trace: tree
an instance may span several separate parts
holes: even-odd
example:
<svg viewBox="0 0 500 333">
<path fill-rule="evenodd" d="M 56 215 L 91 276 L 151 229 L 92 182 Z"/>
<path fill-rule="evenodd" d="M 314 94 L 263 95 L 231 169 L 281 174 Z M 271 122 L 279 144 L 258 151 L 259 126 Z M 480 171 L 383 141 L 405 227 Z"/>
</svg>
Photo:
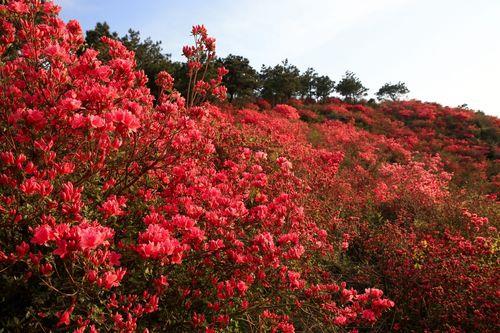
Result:
<svg viewBox="0 0 500 333">
<path fill-rule="evenodd" d="M 224 77 L 223 82 L 227 89 L 229 101 L 231 102 L 236 98 L 242 100 L 252 97 L 259 86 L 259 77 L 257 72 L 250 64 L 248 59 L 241 56 L 231 54 L 222 59 L 219 59 L 219 63 L 229 71 L 227 75 Z"/>
<path fill-rule="evenodd" d="M 312 68 L 308 68 L 300 77 L 300 89 L 299 94 L 302 99 L 307 98 L 312 99 L 314 95 L 315 91 L 315 80 L 317 79 L 318 75 L 314 69 Z"/>
<path fill-rule="evenodd" d="M 94 29 L 86 31 L 85 40 L 89 47 L 95 48 L 102 45 L 101 40 L 102 37 L 106 37 L 115 39 L 119 39 L 119 35 L 115 32 L 111 32 L 110 27 L 106 22 L 97 22 Z"/>
<path fill-rule="evenodd" d="M 390 99 L 393 101 L 399 100 L 401 97 L 409 93 L 409 89 L 406 86 L 404 82 L 399 82 L 394 84 L 392 83 L 386 83 L 380 88 L 376 94 L 377 98 L 380 100 L 385 100 Z"/>
<path fill-rule="evenodd" d="M 261 96 L 269 101 L 274 105 L 280 103 L 284 103 L 299 93 L 300 87 L 300 70 L 295 66 L 290 64 L 286 58 L 282 63 L 272 67 L 263 66 L 261 70 L 260 77 L 262 83 Z"/>
<path fill-rule="evenodd" d="M 328 77 L 329 76 L 323 75 L 325 76 L 320 76 L 315 78 L 313 82 L 314 90 L 315 95 L 317 100 L 324 101 L 328 98 L 335 88 L 335 82 Z"/>
<path fill-rule="evenodd" d="M 364 87 L 360 80 L 356 76 L 353 72 L 347 71 L 346 72 L 341 81 L 335 86 L 335 90 L 347 100 L 351 102 L 355 102 L 360 98 L 367 95 L 368 88 Z"/>
</svg>

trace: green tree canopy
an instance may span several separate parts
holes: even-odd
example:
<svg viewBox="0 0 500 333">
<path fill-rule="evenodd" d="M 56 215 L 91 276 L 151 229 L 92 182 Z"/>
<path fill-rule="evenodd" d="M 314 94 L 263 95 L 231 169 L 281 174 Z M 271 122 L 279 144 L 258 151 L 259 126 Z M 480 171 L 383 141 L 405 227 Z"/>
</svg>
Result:
<svg viewBox="0 0 500 333">
<path fill-rule="evenodd" d="M 223 77 L 223 82 L 227 89 L 229 101 L 232 102 L 234 99 L 245 100 L 254 96 L 255 92 L 259 86 L 259 76 L 257 72 L 250 64 L 248 59 L 240 56 L 229 54 L 226 58 L 219 59 L 219 63 L 225 67 L 229 72 Z"/>
<path fill-rule="evenodd" d="M 295 66 L 290 64 L 286 58 L 282 63 L 272 67 L 262 66 L 260 77 L 262 86 L 261 91 L 261 96 L 269 101 L 274 105 L 278 103 L 284 103 L 299 93 L 301 85 L 300 78 L 300 70 Z"/>
<path fill-rule="evenodd" d="M 367 95 L 368 88 L 364 87 L 362 83 L 353 72 L 347 71 L 340 82 L 335 86 L 335 90 L 347 100 L 350 102 L 355 102 L 362 97 Z"/>
<path fill-rule="evenodd" d="M 307 98 L 311 99 L 314 97 L 315 89 L 315 80 L 317 79 L 318 75 L 314 69 L 312 68 L 308 68 L 300 77 L 300 87 L 299 94 L 301 98 Z"/>
<path fill-rule="evenodd" d="M 404 82 L 400 82 L 396 83 L 386 83 L 380 88 L 376 94 L 377 98 L 380 100 L 385 100 L 389 99 L 393 101 L 399 100 L 401 97 L 409 93 L 409 90 Z"/>
<path fill-rule="evenodd" d="M 86 35 L 85 37 L 86 43 L 90 46 L 94 48 L 99 45 L 101 44 L 100 39 L 103 37 L 107 37 L 115 39 L 119 39 L 117 32 L 113 32 L 110 30 L 110 26 L 105 22 L 98 22 L 94 28 L 90 30 L 86 31 Z"/>
<path fill-rule="evenodd" d="M 324 75 L 322 76 L 318 76 L 314 79 L 313 84 L 314 88 L 314 92 L 317 100 L 321 101 L 325 101 L 331 94 L 334 91 L 335 87 L 335 82 L 329 78 L 329 76 Z"/>
</svg>

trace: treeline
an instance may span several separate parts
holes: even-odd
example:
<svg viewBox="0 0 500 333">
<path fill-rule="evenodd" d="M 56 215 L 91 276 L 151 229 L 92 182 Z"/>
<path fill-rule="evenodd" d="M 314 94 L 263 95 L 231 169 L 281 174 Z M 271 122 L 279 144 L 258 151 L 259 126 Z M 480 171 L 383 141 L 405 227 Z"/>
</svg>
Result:
<svg viewBox="0 0 500 333">
<path fill-rule="evenodd" d="M 216 76 L 216 68 L 222 65 L 230 72 L 224 77 L 223 82 L 227 89 L 228 99 L 231 103 L 242 104 L 253 101 L 258 98 L 263 98 L 272 104 L 284 103 L 293 98 L 303 99 L 307 102 L 325 102 L 335 93 L 339 94 L 346 102 L 355 102 L 367 96 L 368 89 L 353 72 L 347 71 L 337 83 L 327 75 L 320 75 L 311 67 L 302 72 L 295 66 L 289 63 L 287 59 L 274 66 L 262 66 L 259 72 L 252 67 L 248 59 L 242 56 L 231 54 L 223 58 L 218 58 L 207 71 L 209 76 Z M 186 92 L 189 83 L 186 78 L 187 68 L 185 63 L 171 60 L 171 55 L 163 52 L 161 42 L 152 40 L 151 38 L 141 39 L 140 32 L 131 29 L 123 37 L 111 31 L 110 26 L 105 22 L 96 24 L 95 28 L 86 32 L 86 42 L 88 46 L 99 50 L 106 58 L 105 45 L 100 41 L 101 37 L 107 37 L 119 40 L 128 48 L 135 52 L 137 67 L 143 70 L 149 79 L 148 85 L 155 96 L 159 90 L 155 83 L 155 79 L 158 73 L 164 70 L 170 73 L 175 79 L 175 88 L 182 93 Z M 376 95 L 379 100 L 398 100 L 410 91 L 402 81 L 397 83 L 386 83 L 377 91 Z"/>
</svg>

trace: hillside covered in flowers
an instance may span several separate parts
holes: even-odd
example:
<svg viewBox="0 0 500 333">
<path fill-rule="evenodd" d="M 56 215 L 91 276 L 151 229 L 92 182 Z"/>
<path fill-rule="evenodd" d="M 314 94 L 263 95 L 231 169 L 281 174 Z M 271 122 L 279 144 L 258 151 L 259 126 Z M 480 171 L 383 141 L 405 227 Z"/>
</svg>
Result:
<svg viewBox="0 0 500 333">
<path fill-rule="evenodd" d="M 163 70 L 156 77 L 157 92 L 151 92 L 145 72 L 138 69 L 134 53 L 114 38 L 102 37 L 98 51 L 87 44 L 77 21 L 62 22 L 58 7 L 46 0 L 4 1 L 0 8 L 0 331 L 11 332 L 383 332 L 497 332 L 500 328 L 499 308 L 500 276 L 498 255 L 500 120 L 472 110 L 416 101 L 356 102 L 331 98 L 318 102 L 296 99 L 274 105 L 262 98 L 239 107 L 226 101 L 225 68 L 206 70 L 215 57 L 215 41 L 203 26 L 193 26 L 194 45 L 185 47 L 187 86 L 182 95 L 174 87 L 174 78 Z"/>
</svg>

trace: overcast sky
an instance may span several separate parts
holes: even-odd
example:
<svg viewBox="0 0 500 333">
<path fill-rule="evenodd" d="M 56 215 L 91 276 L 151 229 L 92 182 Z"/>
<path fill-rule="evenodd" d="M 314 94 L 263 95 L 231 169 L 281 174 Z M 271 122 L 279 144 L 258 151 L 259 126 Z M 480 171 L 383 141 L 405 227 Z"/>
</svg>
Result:
<svg viewBox="0 0 500 333">
<path fill-rule="evenodd" d="M 210 34 L 217 38 L 218 55 L 224 56 L 230 53 L 247 57 L 257 70 L 262 64 L 274 65 L 286 58 L 302 70 L 311 67 L 337 81 L 347 69 L 355 72 L 372 94 L 385 82 L 405 81 L 411 92 L 409 97 L 455 106 L 466 103 L 472 108 L 500 117 L 500 0 L 246 0 L 134 0 L 56 0 L 62 7 L 62 15 L 65 20 L 78 19 L 86 31 L 98 22 L 107 21 L 111 28 L 122 35 L 130 28 L 140 31 L 143 36 L 162 41 L 164 50 L 179 60 L 182 46 L 191 42 L 189 34 L 192 24 L 205 24 Z"/>
</svg>

